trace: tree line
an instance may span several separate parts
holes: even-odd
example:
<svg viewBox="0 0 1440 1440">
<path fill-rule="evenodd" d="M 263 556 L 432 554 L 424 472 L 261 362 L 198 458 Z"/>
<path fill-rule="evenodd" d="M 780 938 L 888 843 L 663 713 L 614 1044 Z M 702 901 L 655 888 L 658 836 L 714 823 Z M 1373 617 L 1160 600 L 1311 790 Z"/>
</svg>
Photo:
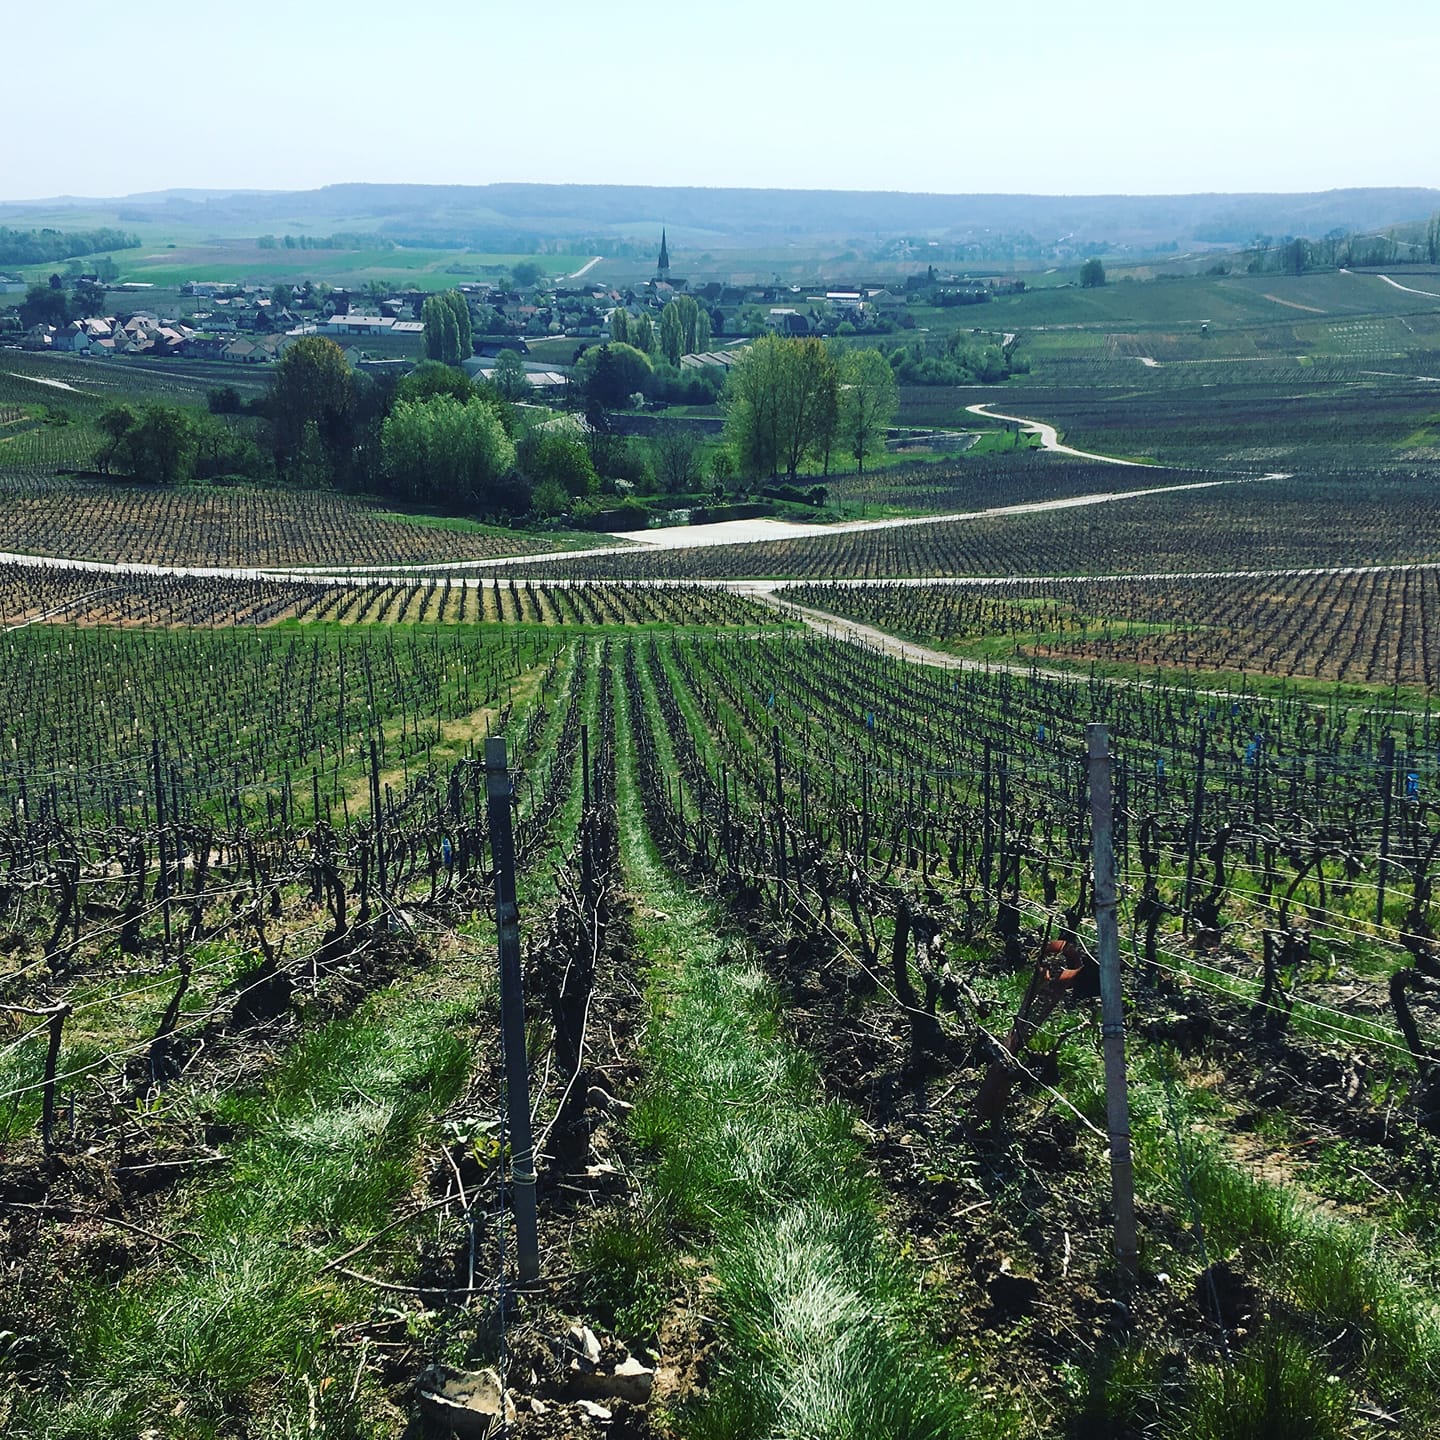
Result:
<svg viewBox="0 0 1440 1440">
<path fill-rule="evenodd" d="M 101 473 L 161 484 L 222 480 L 276 483 L 296 488 L 334 488 L 443 509 L 497 517 L 562 513 L 602 491 L 599 457 L 613 481 L 616 470 L 640 477 L 645 465 L 623 443 L 592 453 L 581 427 L 527 430 L 515 408 L 493 385 L 473 381 L 457 368 L 428 360 L 402 378 L 352 372 L 339 346 L 326 337 L 306 336 L 292 344 L 277 363 L 265 394 L 247 403 L 231 386 L 210 391 L 208 412 L 166 403 L 112 405 L 99 414 L 95 462 Z"/>
<path fill-rule="evenodd" d="M 0 225 L 0 265 L 43 264 L 94 254 L 98 252 L 138 247 L 141 243 L 137 235 L 117 229 L 104 227 L 87 230 L 64 231 L 50 228 L 22 230 Z"/>
<path fill-rule="evenodd" d="M 389 496 L 399 501 L 498 518 L 528 514 L 581 516 L 606 504 L 602 496 L 626 493 L 720 494 L 731 477 L 793 479 L 810 463 L 824 471 L 852 462 L 862 472 L 880 453 L 897 410 L 899 366 L 877 349 L 843 348 L 812 338 L 762 337 L 746 350 L 725 379 L 723 446 L 718 450 L 683 420 L 661 424 L 647 442 L 615 434 L 603 401 L 626 404 L 654 373 L 647 355 L 619 342 L 587 350 L 576 370 L 572 399 L 585 406 L 586 418 L 517 409 L 512 400 L 530 391 L 517 358 L 500 366 L 495 383 L 473 380 L 453 365 L 427 360 L 402 378 L 351 371 L 339 346 L 325 337 L 306 336 L 289 346 L 272 373 L 267 393 L 247 403 L 229 386 L 210 392 L 210 412 L 164 404 L 114 404 L 100 414 L 96 463 L 101 472 L 164 484 L 230 479 Z"/>
</svg>

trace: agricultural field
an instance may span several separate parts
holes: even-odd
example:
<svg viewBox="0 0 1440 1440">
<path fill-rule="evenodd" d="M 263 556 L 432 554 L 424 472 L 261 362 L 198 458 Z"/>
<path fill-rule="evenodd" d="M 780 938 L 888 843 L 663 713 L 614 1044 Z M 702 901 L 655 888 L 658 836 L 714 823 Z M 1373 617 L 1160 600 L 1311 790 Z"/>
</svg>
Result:
<svg viewBox="0 0 1440 1440">
<path fill-rule="evenodd" d="M 93 477 L 9 479 L 0 471 L 0 551 L 91 561 L 243 568 L 410 565 L 454 563 L 592 544 L 593 535 L 532 533 L 462 519 L 392 512 L 380 504 L 333 492 L 291 491 L 253 487 L 184 486 L 171 489 L 109 482 Z"/>
<path fill-rule="evenodd" d="M 269 284 L 313 279 L 356 289 L 371 281 L 381 281 L 398 287 L 440 291 L 464 282 L 488 279 L 522 261 L 537 261 L 550 275 L 567 275 L 586 263 L 591 255 L 528 255 L 402 247 L 362 250 L 259 248 L 252 243 L 234 242 L 168 247 L 153 251 L 119 252 L 114 256 L 123 280 L 173 286 L 192 280 Z"/>
<path fill-rule="evenodd" d="M 0 357 L 0 552 L 90 561 L 246 568 L 439 564 L 594 544 L 594 536 L 577 532 L 533 532 L 422 512 L 404 513 L 368 500 L 333 492 L 289 490 L 238 484 L 166 487 L 105 479 L 94 470 L 103 435 L 94 422 L 106 407 L 122 401 L 139 407 L 151 402 L 204 407 L 210 390 L 227 385 L 246 401 L 263 395 L 266 382 L 252 368 L 179 361 L 111 363 L 14 354 Z M 231 417 L 229 423 L 245 434 L 256 422 Z"/>
<path fill-rule="evenodd" d="M 698 1422 L 813 1434 L 830 1364 L 891 1433 L 1038 1434 L 1081 1423 L 1174 1428 L 1240 1375 L 1283 1369 L 1281 1404 L 1314 1406 L 1318 1434 L 1370 1434 L 1375 1411 L 1430 1425 L 1440 1344 L 1424 1287 L 1440 1269 L 1429 1205 L 1425 1022 L 1389 977 L 1425 973 L 1433 820 L 1376 779 L 1425 795 L 1440 781 L 1429 717 L 1000 673 L 946 674 L 779 627 L 572 625 L 192 631 L 30 627 L 6 637 L 31 680 L 6 713 L 11 749 L 53 774 L 8 777 L 6 1000 L 21 1008 L 4 1059 L 9 1286 L 8 1422 L 35 1434 L 120 1434 L 186 1399 L 191 1432 L 252 1410 L 318 1414 L 386 1434 L 442 1383 L 429 1341 L 472 1366 L 497 1354 L 475 1288 L 513 1262 L 493 1123 L 495 994 L 482 965 L 485 823 L 476 764 L 453 716 L 515 736 L 521 876 L 541 919 L 525 965 L 535 1012 L 541 1235 L 556 1276 L 506 1342 L 537 1379 L 517 1379 L 517 1433 L 542 1433 L 533 1401 L 579 1419 L 565 1314 L 581 1313 L 604 1338 L 588 1390 L 641 1435 Z M 1100 716 L 1123 758 L 1117 857 L 1137 949 L 1131 978 L 1132 1108 L 1142 1245 L 1138 1280 L 1117 1275 L 1109 1249 L 1103 1077 L 1085 999 L 1035 988 L 1031 954 L 1045 935 L 1087 934 L 1088 802 L 1076 746 L 1084 719 Z M 835 1357 L 762 1324 L 821 1281 L 852 1295 L 868 1319 Z M 51 721 L 80 692 L 168 717 L 163 735 Z M 700 1372 L 691 1368 L 698 1284 L 719 1320 Z M 223 1281 L 228 1302 L 200 1349 L 194 1329 Z M 36 1190 L 37 1167 L 72 1150 L 87 1157 Z M 593 1005 L 606 1041 L 591 1048 L 569 1026 Z M 251 729 L 254 714 L 281 710 L 297 723 Z M 89 793 L 72 776 L 103 773 L 115 787 Z M 1007 1063 L 1006 1026 L 1029 1040 Z"/>
<path fill-rule="evenodd" d="M 776 594 L 782 599 L 972 657 L 1012 661 L 1061 661 L 1127 673 L 1202 672 L 1411 687 L 1428 694 L 1440 687 L 1440 572 L 1433 567 L 1405 567 L 1373 570 L 1102 581 L 1023 581 L 992 584 L 856 585 L 813 584 L 783 587 Z"/>
<path fill-rule="evenodd" d="M 1168 471 L 1128 470 L 1127 480 L 1143 475 L 1162 489 L 1101 503 L 1079 505 L 1080 494 L 1028 513 L 949 520 L 892 523 L 838 533 L 689 549 L 632 551 L 571 562 L 561 557 L 536 563 L 532 573 L 549 577 L 740 581 L 752 577 L 811 579 L 996 576 L 1189 574 L 1342 566 L 1429 563 L 1440 560 L 1440 522 L 1430 501 L 1433 481 L 1423 464 L 1384 472 L 1238 479 L 1165 488 Z M 1111 468 L 1093 465 L 1100 494 L 1112 493 Z"/>
<path fill-rule="evenodd" d="M 1416 367 L 1430 342 L 1411 299 L 1364 276 L 1165 281 L 1143 325 L 1124 286 L 1033 294 L 1032 325 L 1081 326 L 1015 386 L 905 392 L 901 422 L 989 429 L 978 453 L 831 480 L 837 505 L 912 512 L 905 521 L 734 544 L 512 558 L 538 538 L 387 511 L 327 492 L 129 487 L 57 473 L 65 458 L 0 459 L 0 548 L 52 558 L 0 566 L 0 1429 L 28 1437 L 373 1440 L 451 1430 L 703 1440 L 760 1436 L 1374 1440 L 1440 1434 L 1440 912 L 1440 607 L 1434 395 Z M 0 381 L 1 447 L 87 426 L 101 401 L 84 366 L 46 372 L 75 389 L 40 398 L 29 370 Z M 1201 306 L 1270 357 L 1186 363 L 1154 343 Z M 1068 443 L 1143 466 L 1044 453 L 966 410 L 978 402 L 1055 425 Z M 1415 325 L 1400 376 L 1363 374 L 1400 321 Z M 1336 352 L 1279 347 L 1319 325 Z M 946 522 L 914 515 L 1029 507 Z"/>
</svg>

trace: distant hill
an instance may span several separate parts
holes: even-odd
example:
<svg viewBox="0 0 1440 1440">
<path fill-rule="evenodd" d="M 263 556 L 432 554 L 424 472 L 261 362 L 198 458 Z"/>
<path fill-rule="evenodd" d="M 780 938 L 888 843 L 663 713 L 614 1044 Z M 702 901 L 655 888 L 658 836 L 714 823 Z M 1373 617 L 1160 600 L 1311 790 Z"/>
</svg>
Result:
<svg viewBox="0 0 1440 1440">
<path fill-rule="evenodd" d="M 1359 188 L 1303 194 L 1216 194 L 1153 196 L 950 195 L 917 193 L 529 184 L 455 186 L 356 183 L 292 192 L 176 190 L 105 200 L 64 199 L 0 205 L 0 221 L 22 221 L 26 213 L 72 207 L 113 212 L 121 223 L 146 220 L 281 232 L 313 227 L 361 229 L 413 240 L 502 247 L 507 240 L 599 236 L 650 237 L 663 222 L 671 232 L 719 249 L 822 238 L 874 240 L 903 237 L 965 241 L 1003 234 L 1030 237 L 1040 243 L 1097 243 L 1140 249 L 1196 245 L 1240 246 L 1258 235 L 1320 237 L 1332 231 L 1369 231 L 1426 218 L 1440 210 L 1440 190 L 1424 188 Z"/>
</svg>

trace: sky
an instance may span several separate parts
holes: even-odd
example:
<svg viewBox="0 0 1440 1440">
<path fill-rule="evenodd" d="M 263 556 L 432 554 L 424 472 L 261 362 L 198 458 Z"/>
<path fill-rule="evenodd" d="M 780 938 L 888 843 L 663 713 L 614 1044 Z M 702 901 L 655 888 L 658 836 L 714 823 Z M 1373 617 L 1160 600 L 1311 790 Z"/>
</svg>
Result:
<svg viewBox="0 0 1440 1440">
<path fill-rule="evenodd" d="M 687 0 L 538 0 L 532 4 L 419 0 L 249 0 L 241 7 L 168 0 L 70 0 L 58 30 L 54 7 L 13 5 L 0 29 L 10 60 L 0 92 L 0 199 L 118 195 L 175 187 L 297 189 L 350 181 L 478 184 L 511 181 L 1072 194 L 1322 190 L 1347 186 L 1440 185 L 1433 107 L 1440 42 L 1440 2 L 1396 0 L 1376 9 L 1345 0 L 1204 0 L 1185 6 L 1146 0 L 1021 0 L 1006 6 L 955 0 L 893 0 L 887 5 L 811 0 L 732 0 L 702 7 Z"/>
</svg>

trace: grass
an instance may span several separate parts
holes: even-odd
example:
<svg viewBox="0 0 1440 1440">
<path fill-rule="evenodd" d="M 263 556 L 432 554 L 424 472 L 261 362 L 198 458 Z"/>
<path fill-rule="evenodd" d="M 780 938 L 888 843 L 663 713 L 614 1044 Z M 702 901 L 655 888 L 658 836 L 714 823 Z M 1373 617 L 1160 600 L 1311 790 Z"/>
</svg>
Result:
<svg viewBox="0 0 1440 1440">
<path fill-rule="evenodd" d="M 633 768 L 621 766 L 622 853 L 630 886 L 641 902 L 635 921 L 636 941 L 647 962 L 646 1088 L 632 1120 L 634 1137 L 653 1155 L 652 1192 L 672 1227 L 695 1244 L 705 1245 L 717 1283 L 727 1345 L 723 1375 L 707 1399 L 681 1417 L 682 1430 L 696 1440 L 759 1435 L 937 1437 L 978 1433 L 979 1423 L 927 1334 L 915 1283 L 880 1222 L 846 1109 L 820 1100 L 812 1065 L 784 1039 L 774 998 L 758 965 L 724 935 L 720 917 L 665 869 L 645 832 Z M 622 724 L 618 748 L 628 753 L 628 725 Z"/>
<path fill-rule="evenodd" d="M 215 1098 L 218 1117 L 242 1130 L 222 1182 L 190 1195 L 183 1219 L 186 1256 L 158 1273 L 148 1269 L 114 1286 L 78 1280 L 70 1295 L 71 1331 L 64 1337 L 69 1398 L 23 1397 L 13 1417 L 34 1440 L 128 1436 L 158 1424 L 167 1435 L 205 1440 L 233 1432 L 237 1416 L 264 1414 L 269 1434 L 362 1435 L 356 1415 L 340 1415 L 325 1429 L 304 1428 L 311 1400 L 332 1387 L 334 1327 L 367 1307 L 350 1283 L 323 1269 L 324 1259 L 380 1227 L 414 1183 L 413 1154 L 430 1116 L 459 1094 L 468 1070 L 468 1048 L 453 1028 L 472 1017 L 478 997 L 474 990 L 463 998 L 441 1000 L 393 990 L 377 997 L 355 1014 L 316 1031 L 293 1048 L 263 1090 Z"/>
<path fill-rule="evenodd" d="M 1436 1381 L 1440 1374 L 1440 1317 L 1431 1297 L 1388 1259 L 1372 1226 L 1328 1216 L 1307 1203 L 1298 1189 L 1263 1178 L 1232 1158 L 1219 1144 L 1196 1136 L 1195 1123 L 1212 1100 L 1205 1092 L 1180 1092 L 1163 1078 L 1171 1061 L 1163 1051 L 1142 1048 L 1131 1055 L 1131 1097 L 1138 1197 L 1152 1215 L 1168 1210 L 1204 1238 L 1175 1252 L 1151 1230 L 1141 1261 L 1145 1274 L 1169 1271 L 1176 1305 L 1186 1286 L 1199 1284 L 1201 1257 L 1224 1263 L 1255 1291 L 1255 1313 L 1230 1335 L 1230 1352 L 1210 1359 L 1138 1336 L 1098 1356 L 1086 1373 L 1074 1376 L 1070 1436 L 1155 1434 L 1169 1440 L 1339 1440 L 1352 1435 L 1357 1395 L 1409 1419 L 1407 1434 L 1437 1433 Z M 1100 1094 L 1100 1059 L 1091 1046 L 1072 1038 L 1062 1045 L 1059 1057 L 1065 1094 L 1094 1101 Z"/>
<path fill-rule="evenodd" d="M 1278 1328 L 1268 1332 L 1232 1365 L 1201 1366 L 1192 1376 L 1182 1404 L 1175 1406 L 1162 1431 L 1176 1440 L 1341 1440 L 1349 1434 L 1353 1395 L 1323 1364 L 1301 1337 Z"/>
</svg>

